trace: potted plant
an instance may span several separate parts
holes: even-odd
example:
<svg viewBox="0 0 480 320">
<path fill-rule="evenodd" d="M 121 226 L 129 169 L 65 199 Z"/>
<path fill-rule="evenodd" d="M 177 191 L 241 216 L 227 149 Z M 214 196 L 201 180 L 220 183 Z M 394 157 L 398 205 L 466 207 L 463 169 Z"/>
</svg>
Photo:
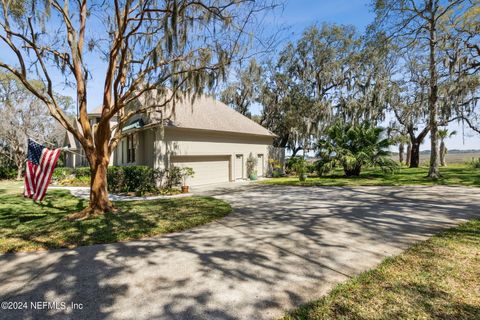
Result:
<svg viewBox="0 0 480 320">
<path fill-rule="evenodd" d="M 189 187 L 187 184 L 187 180 L 189 177 L 193 177 L 195 173 L 192 167 L 185 167 L 180 169 L 180 175 L 182 179 L 182 184 L 181 189 L 182 193 L 188 193 L 189 191 Z"/>
<path fill-rule="evenodd" d="M 247 159 L 246 164 L 247 170 L 247 174 L 250 180 L 256 180 L 257 178 L 257 173 L 256 169 L 258 160 L 250 153 L 249 157 Z"/>
</svg>

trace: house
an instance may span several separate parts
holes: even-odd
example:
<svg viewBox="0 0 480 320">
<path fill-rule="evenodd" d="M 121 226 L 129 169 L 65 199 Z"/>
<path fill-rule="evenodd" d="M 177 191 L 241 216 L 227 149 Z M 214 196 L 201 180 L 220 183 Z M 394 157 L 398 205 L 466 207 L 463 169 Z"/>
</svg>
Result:
<svg viewBox="0 0 480 320">
<path fill-rule="evenodd" d="M 173 166 L 180 167 L 191 167 L 195 172 L 194 177 L 189 179 L 189 185 L 197 185 L 233 181 L 247 178 L 246 162 L 250 154 L 257 159 L 257 175 L 261 177 L 267 174 L 268 160 L 274 152 L 279 153 L 272 146 L 275 135 L 257 123 L 237 112 L 223 103 L 209 96 L 200 96 L 193 101 L 186 99 L 182 102 L 176 103 L 173 111 L 173 105 L 160 112 L 154 112 L 133 118 L 124 126 L 123 131 L 129 134 L 118 145 L 112 154 L 111 165 L 119 166 L 132 165 L 143 165 L 158 169 L 167 169 Z M 85 160 L 80 156 L 81 148 L 70 133 L 66 138 L 66 142 L 76 153 L 68 153 L 66 162 L 68 166 L 86 165 Z M 89 115 L 92 124 L 96 123 L 101 110 L 96 110 Z"/>
</svg>

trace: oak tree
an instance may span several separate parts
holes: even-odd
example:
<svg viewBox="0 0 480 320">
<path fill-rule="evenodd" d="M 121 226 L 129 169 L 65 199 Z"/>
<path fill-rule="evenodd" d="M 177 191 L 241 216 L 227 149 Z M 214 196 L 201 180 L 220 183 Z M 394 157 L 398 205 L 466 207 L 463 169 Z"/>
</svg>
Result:
<svg viewBox="0 0 480 320">
<path fill-rule="evenodd" d="M 2 53 L 0 68 L 16 76 L 28 90 L 41 100 L 55 119 L 78 140 L 84 150 L 91 170 L 90 197 L 89 205 L 81 212 L 71 215 L 71 219 L 81 219 L 115 209 L 108 197 L 106 173 L 111 153 L 125 134 L 122 128 L 133 116 L 153 109 L 158 110 L 186 96 L 193 97 L 214 86 L 218 80 L 225 76 L 227 67 L 244 53 L 251 39 L 250 26 L 258 26 L 263 11 L 275 5 L 266 1 L 232 0 L 119 0 L 101 2 L 84 0 L 70 1 L 53 0 L 44 1 L 1 0 L 0 17 L 0 37 Z M 102 76 L 103 81 L 101 115 L 97 124 L 93 128 L 89 121 L 87 111 L 88 80 Z M 53 90 L 59 80 L 75 89 L 79 127 L 78 129 L 63 111 Z M 41 89 L 32 85 L 32 78 L 41 80 L 44 84 Z M 135 103 L 147 97 L 156 97 L 153 102 L 146 104 Z M 101 71 L 91 66 L 98 61 L 102 61 L 104 66 Z"/>
</svg>

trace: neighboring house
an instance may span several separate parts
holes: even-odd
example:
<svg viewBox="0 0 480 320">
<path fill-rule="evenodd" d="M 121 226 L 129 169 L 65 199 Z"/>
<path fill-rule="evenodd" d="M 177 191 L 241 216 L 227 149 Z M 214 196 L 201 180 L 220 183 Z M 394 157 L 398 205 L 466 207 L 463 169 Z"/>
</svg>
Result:
<svg viewBox="0 0 480 320">
<path fill-rule="evenodd" d="M 143 165 L 152 167 L 156 169 L 167 169 L 173 166 L 182 167 L 192 167 L 195 172 L 194 177 L 189 180 L 189 185 L 197 185 L 247 179 L 246 162 L 251 153 L 257 160 L 257 175 L 261 177 L 267 174 L 269 156 L 280 153 L 271 146 L 275 135 L 260 125 L 237 112 L 223 103 L 207 96 L 198 97 L 192 104 L 189 99 L 177 104 L 173 113 L 171 107 L 162 112 L 154 112 L 132 119 L 122 130 L 129 135 L 122 140 L 112 154 L 111 165 L 121 166 L 126 165 Z M 75 166 L 86 165 L 85 160 L 73 153 L 67 153 L 66 166 Z M 66 138 L 70 148 L 77 153 L 82 152 L 81 148 L 70 133 Z M 100 110 L 96 110 L 89 115 L 93 124 L 99 119 Z"/>
</svg>

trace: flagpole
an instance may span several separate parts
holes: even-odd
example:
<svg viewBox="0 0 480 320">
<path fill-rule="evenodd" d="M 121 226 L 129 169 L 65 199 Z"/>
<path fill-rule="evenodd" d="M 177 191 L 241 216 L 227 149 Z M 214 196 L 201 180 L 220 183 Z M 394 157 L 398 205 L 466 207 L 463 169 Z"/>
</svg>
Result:
<svg viewBox="0 0 480 320">
<path fill-rule="evenodd" d="M 55 148 L 57 148 L 55 144 L 46 141 L 43 143 L 41 143 L 34 139 L 29 135 L 27 133 L 27 137 L 31 140 L 41 145 L 45 144 L 49 144 L 51 146 Z M 82 157 L 86 157 L 80 153 L 76 152 L 75 152 L 71 150 L 67 147 L 62 147 L 61 150 L 64 151 L 81 156 Z"/>
</svg>

